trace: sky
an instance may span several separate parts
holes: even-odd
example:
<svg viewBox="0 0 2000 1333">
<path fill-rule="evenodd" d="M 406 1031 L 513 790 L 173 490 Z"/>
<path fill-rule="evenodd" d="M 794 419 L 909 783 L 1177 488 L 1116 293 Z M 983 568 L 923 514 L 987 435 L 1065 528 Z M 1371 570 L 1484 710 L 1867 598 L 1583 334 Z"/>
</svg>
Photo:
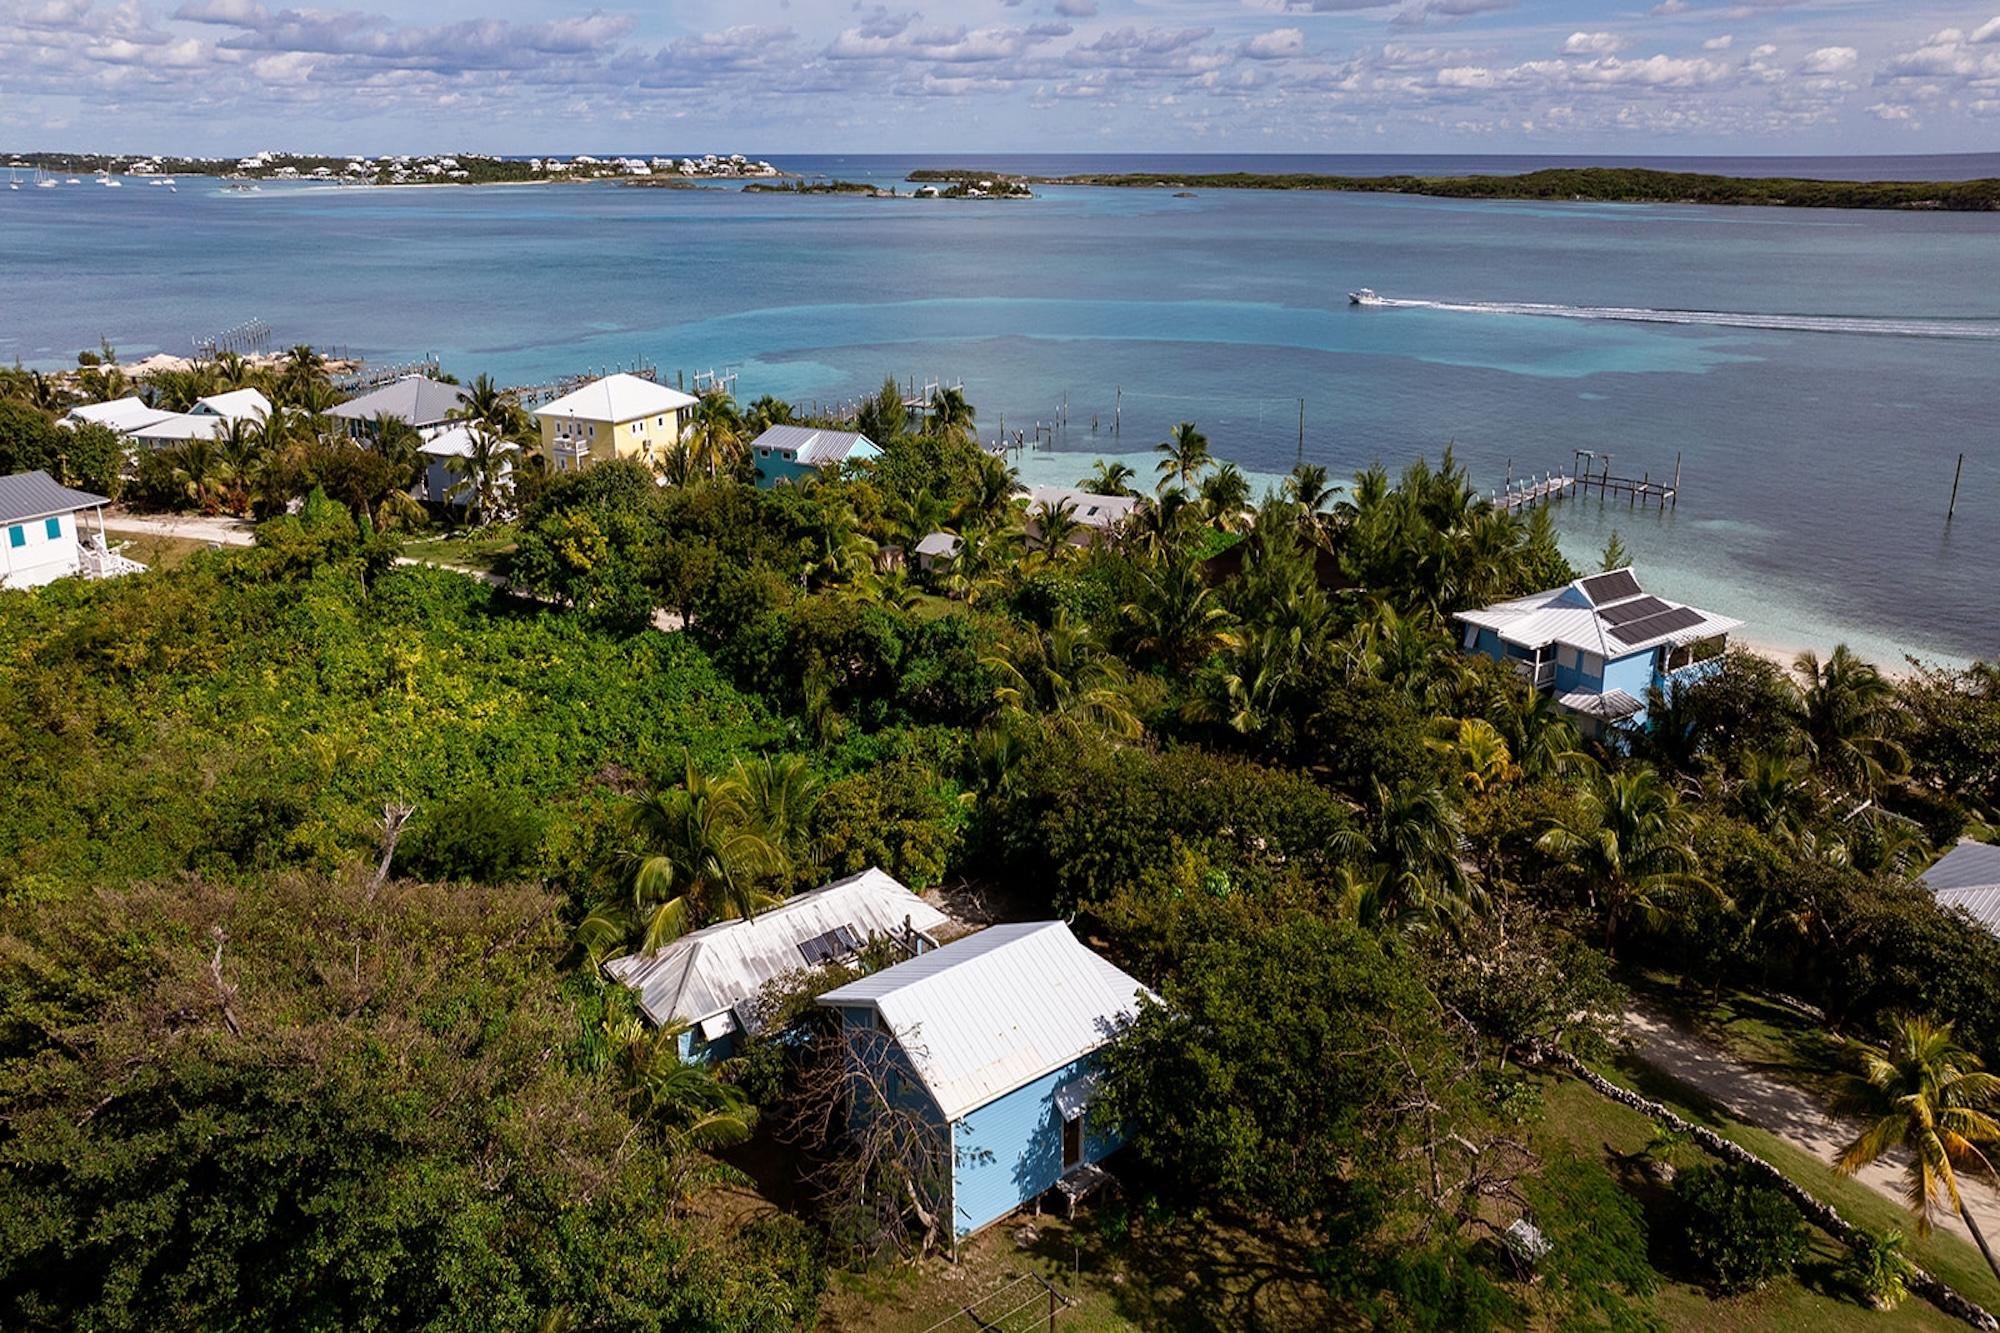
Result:
<svg viewBox="0 0 2000 1333">
<path fill-rule="evenodd" d="M 290 8 L 257 0 L 0 0 L 0 148 L 239 155 L 264 148 L 293 152 L 756 153 L 1023 151 L 1693 154 L 1931 153 L 2000 150 L 2000 0 L 1635 0 L 920 0 L 672 0 L 588 10 L 531 0 L 447 0 L 357 8 Z"/>
</svg>

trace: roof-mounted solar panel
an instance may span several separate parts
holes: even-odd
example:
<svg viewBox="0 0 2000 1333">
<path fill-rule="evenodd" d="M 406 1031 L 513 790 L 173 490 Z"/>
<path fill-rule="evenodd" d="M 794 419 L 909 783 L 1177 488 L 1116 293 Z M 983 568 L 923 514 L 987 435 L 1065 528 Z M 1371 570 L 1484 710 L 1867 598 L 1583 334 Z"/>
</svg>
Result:
<svg viewBox="0 0 2000 1333">
<path fill-rule="evenodd" d="M 1629 647 L 1702 624 L 1706 618 L 1702 613 L 1691 608 L 1676 608 L 1627 624 L 1613 627 L 1611 634 Z"/>
<path fill-rule="evenodd" d="M 1639 595 L 1643 590 L 1631 570 L 1623 569 L 1582 579 L 1581 587 L 1594 606 L 1602 606 L 1608 603 Z"/>
<path fill-rule="evenodd" d="M 1669 603 L 1650 595 L 1602 607 L 1597 613 L 1606 623 L 1614 626 L 1628 624 L 1672 609 Z"/>
</svg>

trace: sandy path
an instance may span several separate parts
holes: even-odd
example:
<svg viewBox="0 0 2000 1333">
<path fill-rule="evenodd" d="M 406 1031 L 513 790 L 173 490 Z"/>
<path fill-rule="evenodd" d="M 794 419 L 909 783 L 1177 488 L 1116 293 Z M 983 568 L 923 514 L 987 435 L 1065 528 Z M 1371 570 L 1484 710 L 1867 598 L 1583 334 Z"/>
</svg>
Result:
<svg viewBox="0 0 2000 1333">
<path fill-rule="evenodd" d="M 232 517 L 192 515 L 139 515 L 112 513 L 105 515 L 104 526 L 108 534 L 146 534 L 209 542 L 229 546 L 251 546 L 255 540 L 254 525 Z"/>
<path fill-rule="evenodd" d="M 1857 1127 L 1830 1114 L 1813 1094 L 1780 1080 L 1728 1054 L 1709 1041 L 1675 1026 L 1655 1011 L 1636 1006 L 1626 1014 L 1627 1030 L 1640 1058 L 1702 1092 L 1741 1120 L 1759 1126 L 1830 1166 L 1842 1148 L 1855 1137 Z M 1961 1188 L 1974 1218 L 1990 1242 L 2000 1238 L 2000 1196 L 1987 1183 L 1961 1178 Z M 1903 1208 L 1904 1202 L 1902 1156 L 1881 1160 L 1857 1173 L 1855 1177 Z M 1960 1219 L 1954 1215 L 1934 1221 L 1969 1242 L 1970 1238 Z"/>
</svg>

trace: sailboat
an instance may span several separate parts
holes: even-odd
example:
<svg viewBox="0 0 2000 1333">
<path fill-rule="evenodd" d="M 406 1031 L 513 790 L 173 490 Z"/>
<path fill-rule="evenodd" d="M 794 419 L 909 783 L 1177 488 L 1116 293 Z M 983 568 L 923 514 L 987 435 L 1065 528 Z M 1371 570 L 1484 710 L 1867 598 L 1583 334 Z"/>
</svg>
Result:
<svg viewBox="0 0 2000 1333">
<path fill-rule="evenodd" d="M 100 185 L 109 188 L 122 188 L 122 182 L 112 178 L 107 167 L 99 172 L 96 179 Z"/>
<path fill-rule="evenodd" d="M 20 186 L 18 168 L 10 164 L 10 178 L 8 188 L 11 190 L 19 190 Z"/>
<path fill-rule="evenodd" d="M 52 189 L 57 187 L 58 182 L 47 172 L 46 168 L 37 168 L 36 188 L 45 189 Z"/>
</svg>

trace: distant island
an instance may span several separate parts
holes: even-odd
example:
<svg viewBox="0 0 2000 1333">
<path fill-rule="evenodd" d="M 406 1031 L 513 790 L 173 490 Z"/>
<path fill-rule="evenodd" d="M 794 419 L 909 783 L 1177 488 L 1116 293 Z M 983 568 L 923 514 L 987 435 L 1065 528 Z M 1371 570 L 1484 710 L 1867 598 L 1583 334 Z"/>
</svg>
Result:
<svg viewBox="0 0 2000 1333">
<path fill-rule="evenodd" d="M 736 154 L 693 157 L 597 157 L 582 153 L 570 158 L 512 158 L 479 154 L 319 155 L 264 151 L 243 157 L 192 157 L 171 155 L 20 153 L 9 155 L 4 164 L 14 169 L 41 170 L 64 176 L 98 175 L 142 177 L 209 176 L 241 181 L 300 182 L 350 186 L 586 183 L 605 180 L 644 184 L 685 184 L 707 180 L 776 178 L 784 174 L 768 162 Z"/>
<path fill-rule="evenodd" d="M 1411 194 L 1449 198 L 1822 208 L 1987 211 L 2000 210 L 2000 179 L 1937 182 L 1870 181 L 1856 182 L 1791 178 L 1748 178 L 1630 168 L 1563 168 L 1513 175 L 1355 177 L 1306 174 L 1215 173 L 1167 175 L 1152 173 L 1003 176 L 977 170 L 925 168 L 910 172 L 909 182 L 962 187 L 971 182 L 997 182 L 1004 186 L 1050 185 L 1166 189 L 1183 192 L 1195 189 L 1238 189 Z"/>
</svg>

